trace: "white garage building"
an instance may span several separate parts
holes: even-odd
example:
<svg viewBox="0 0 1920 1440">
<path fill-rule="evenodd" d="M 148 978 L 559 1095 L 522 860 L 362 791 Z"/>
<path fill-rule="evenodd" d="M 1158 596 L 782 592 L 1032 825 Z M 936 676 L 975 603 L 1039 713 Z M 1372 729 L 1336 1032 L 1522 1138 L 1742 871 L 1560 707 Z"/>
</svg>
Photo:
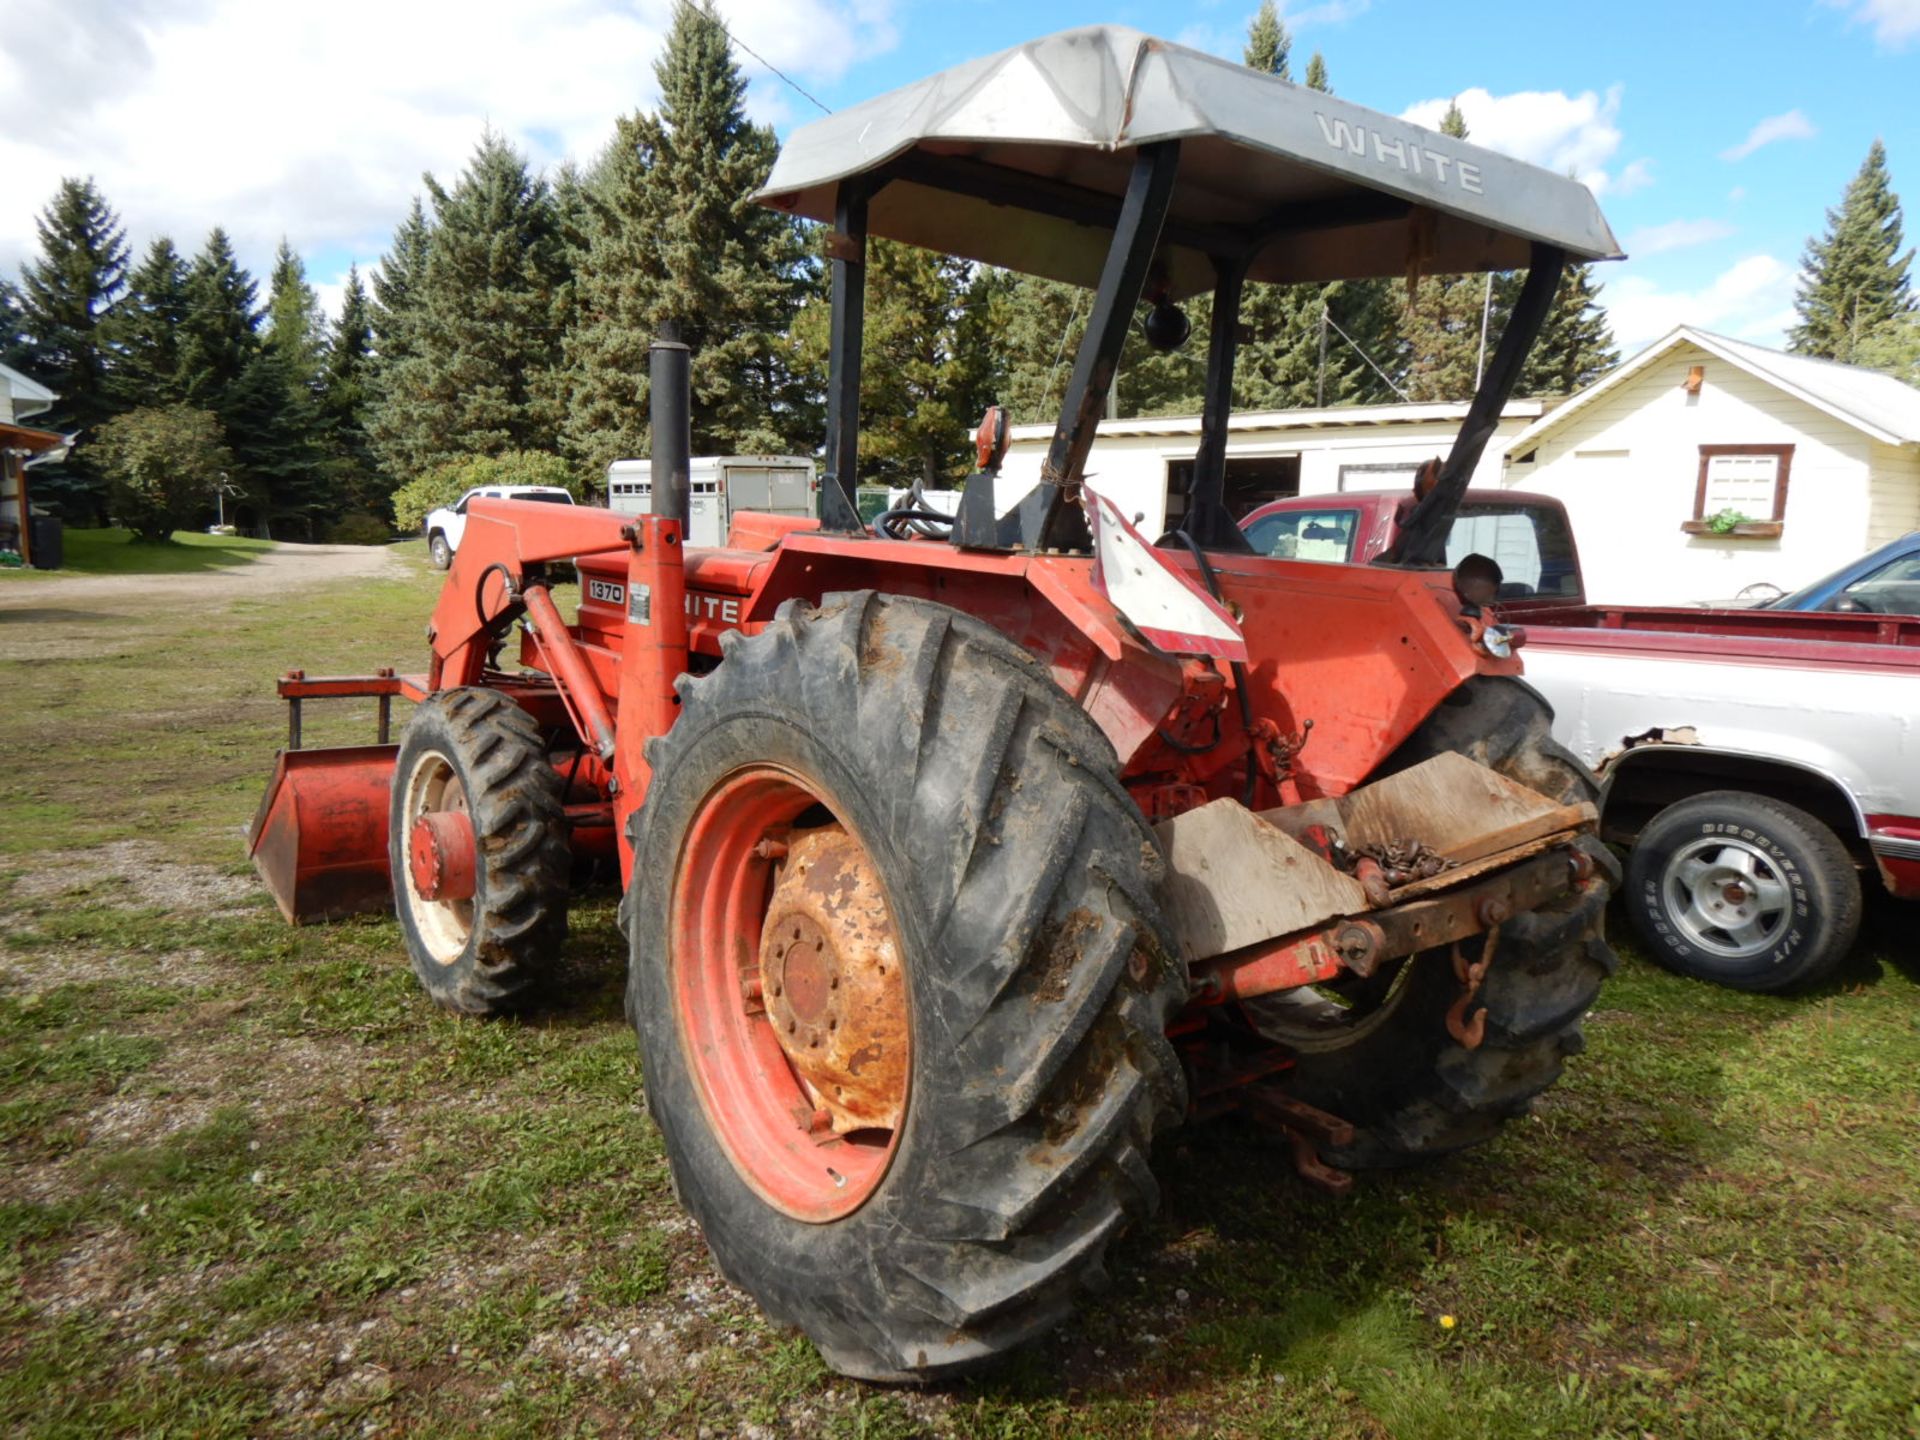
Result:
<svg viewBox="0 0 1920 1440">
<path fill-rule="evenodd" d="M 1228 512 L 1238 517 L 1271 500 L 1296 495 L 1352 490 L 1411 489 L 1415 469 L 1424 461 L 1446 454 L 1468 408 L 1465 402 L 1236 413 L 1230 421 L 1225 481 Z M 1180 517 L 1200 432 L 1198 416 L 1102 420 L 1085 472 L 1094 489 L 1113 498 L 1146 534 L 1159 535 Z M 1054 429 L 1053 424 L 1014 426 L 996 495 L 1002 508 L 1035 485 Z M 1546 414 L 1548 401 L 1510 401 L 1472 483 L 1497 487 L 1506 442 Z"/>
<path fill-rule="evenodd" d="M 1680 603 L 1732 598 L 1752 584 L 1797 588 L 1920 525 L 1920 391 L 1882 373 L 1777 351 L 1682 326 L 1507 440 L 1506 485 L 1559 497 L 1571 515 L 1590 597 L 1603 602 Z"/>
</svg>

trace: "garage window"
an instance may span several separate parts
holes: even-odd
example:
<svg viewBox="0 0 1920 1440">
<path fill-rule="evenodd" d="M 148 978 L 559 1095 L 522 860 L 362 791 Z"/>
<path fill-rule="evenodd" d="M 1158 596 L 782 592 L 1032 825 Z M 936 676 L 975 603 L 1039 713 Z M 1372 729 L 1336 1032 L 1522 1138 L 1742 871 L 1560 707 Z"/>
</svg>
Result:
<svg viewBox="0 0 1920 1440">
<path fill-rule="evenodd" d="M 1794 447 L 1790 445 L 1701 445 L 1694 519 L 1703 523 L 1730 511 L 1751 521 L 1781 523 L 1784 517 Z"/>
</svg>

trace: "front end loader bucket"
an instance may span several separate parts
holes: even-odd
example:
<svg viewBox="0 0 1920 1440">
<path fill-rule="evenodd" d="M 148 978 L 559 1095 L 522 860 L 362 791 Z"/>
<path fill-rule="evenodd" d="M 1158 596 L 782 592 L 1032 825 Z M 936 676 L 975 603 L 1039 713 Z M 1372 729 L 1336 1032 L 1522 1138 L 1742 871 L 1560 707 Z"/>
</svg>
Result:
<svg viewBox="0 0 1920 1440">
<path fill-rule="evenodd" d="M 269 786 L 248 833 L 249 855 L 287 920 L 298 924 L 387 909 L 391 902 L 388 844 L 389 795 L 398 746 L 392 745 L 282 750 Z"/>
</svg>

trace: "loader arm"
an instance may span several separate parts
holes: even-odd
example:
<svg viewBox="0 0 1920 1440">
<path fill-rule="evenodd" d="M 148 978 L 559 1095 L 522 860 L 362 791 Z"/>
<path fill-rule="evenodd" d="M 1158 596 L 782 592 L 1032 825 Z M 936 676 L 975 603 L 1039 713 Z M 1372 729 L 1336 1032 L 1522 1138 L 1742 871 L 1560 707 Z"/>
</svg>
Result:
<svg viewBox="0 0 1920 1440">
<path fill-rule="evenodd" d="M 487 637 L 514 598 L 507 593 L 507 576 L 516 592 L 530 570 L 553 561 L 629 549 L 630 520 L 607 511 L 581 506 L 559 506 L 537 502 L 487 499 L 470 503 L 466 530 L 433 613 L 429 631 L 432 654 L 428 687 L 434 690 L 478 683 L 487 663 Z"/>
</svg>

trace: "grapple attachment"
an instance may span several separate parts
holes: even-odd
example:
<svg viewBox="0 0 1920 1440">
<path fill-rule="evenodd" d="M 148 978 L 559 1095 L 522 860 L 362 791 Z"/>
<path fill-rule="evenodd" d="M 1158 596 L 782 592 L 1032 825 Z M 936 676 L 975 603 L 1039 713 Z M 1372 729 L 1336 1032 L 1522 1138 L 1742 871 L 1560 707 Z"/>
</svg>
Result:
<svg viewBox="0 0 1920 1440">
<path fill-rule="evenodd" d="M 391 903 L 388 845 L 389 794 L 398 746 L 377 745 L 282 751 L 248 835 L 250 858 L 288 921 L 298 924 L 387 909 Z"/>
</svg>

